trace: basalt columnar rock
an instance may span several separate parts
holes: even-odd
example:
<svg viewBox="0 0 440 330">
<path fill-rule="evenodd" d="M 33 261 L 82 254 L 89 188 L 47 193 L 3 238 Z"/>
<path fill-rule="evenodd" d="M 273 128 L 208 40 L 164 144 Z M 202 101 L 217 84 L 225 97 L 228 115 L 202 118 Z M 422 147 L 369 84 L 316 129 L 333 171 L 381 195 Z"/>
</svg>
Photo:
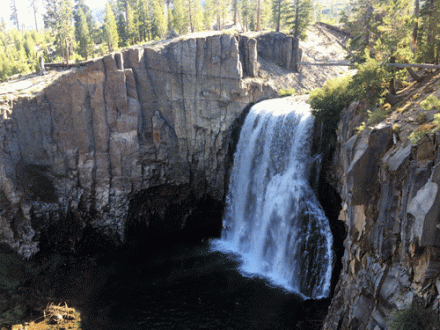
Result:
<svg viewBox="0 0 440 330">
<path fill-rule="evenodd" d="M 92 228 L 116 240 L 124 241 L 128 217 L 144 222 L 147 227 L 152 214 L 158 228 L 170 215 L 175 217 L 173 226 L 163 225 L 171 231 L 183 228 L 194 209 L 202 201 L 223 201 L 227 182 L 227 171 L 231 148 L 231 134 L 244 109 L 250 104 L 262 99 L 276 96 L 276 90 L 268 84 L 253 78 L 258 72 L 257 39 L 223 34 L 195 38 L 177 39 L 155 47 L 136 47 L 98 59 L 81 69 L 74 69 L 33 97 L 20 97 L 15 100 L 0 122 L 0 165 L 1 221 L 0 242 L 8 244 L 26 258 L 38 251 L 43 237 L 46 244 L 74 249 L 85 227 Z M 145 199 L 157 201 L 157 205 L 145 203 Z M 65 229 L 68 235 L 57 235 Z"/>
<path fill-rule="evenodd" d="M 389 316 L 394 311 L 414 302 L 438 312 L 440 297 L 440 239 L 440 196 L 439 192 L 440 174 L 439 134 L 429 134 L 417 144 L 412 144 L 399 139 L 397 132 L 393 132 L 391 125 L 381 124 L 372 128 L 367 128 L 359 135 L 355 134 L 355 127 L 360 125 L 362 119 L 359 115 L 359 104 L 352 104 L 342 115 L 338 133 L 339 146 L 333 162 L 333 177 L 342 199 L 342 208 L 339 219 L 345 222 L 348 233 L 344 243 L 345 253 L 342 260 L 343 268 L 323 329 L 386 329 Z"/>
</svg>

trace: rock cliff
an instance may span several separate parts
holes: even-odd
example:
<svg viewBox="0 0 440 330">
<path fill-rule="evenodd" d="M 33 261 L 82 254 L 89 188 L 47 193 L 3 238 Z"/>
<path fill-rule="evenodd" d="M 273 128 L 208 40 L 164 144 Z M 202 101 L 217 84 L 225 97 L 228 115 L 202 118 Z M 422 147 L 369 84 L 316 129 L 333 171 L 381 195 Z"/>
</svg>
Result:
<svg viewBox="0 0 440 330">
<path fill-rule="evenodd" d="M 189 223 L 198 226 L 191 218 L 197 206 L 223 203 L 232 143 L 231 137 L 243 111 L 248 105 L 262 99 L 276 96 L 277 92 L 274 87 L 260 79 L 251 78 L 258 74 L 257 38 L 223 34 L 192 38 L 181 38 L 151 47 L 136 47 L 98 59 L 83 68 L 71 70 L 34 97 L 20 97 L 11 102 L 0 123 L 0 171 L 1 223 L 0 242 L 7 243 L 26 258 L 38 251 L 43 239 L 49 247 L 73 250 L 82 237 L 83 228 L 89 227 L 118 241 L 124 241 L 128 222 L 133 221 L 132 230 L 138 229 L 140 222 L 163 234 L 180 230 Z M 283 51 L 292 69 L 298 60 L 297 39 L 278 34 L 278 38 L 290 44 Z"/>
<path fill-rule="evenodd" d="M 440 243 L 438 239 L 440 232 L 440 196 L 439 192 L 440 172 L 439 133 L 427 133 L 418 143 L 412 144 L 407 138 L 408 134 L 418 129 L 417 113 L 424 113 L 425 121 L 430 121 L 437 110 L 425 111 L 419 106 L 421 90 L 428 87 L 422 87 L 418 90 L 414 90 L 412 98 L 406 100 L 406 107 L 401 107 L 380 124 L 363 130 L 360 134 L 355 134 L 355 127 L 360 125 L 366 108 L 356 103 L 343 112 L 338 131 L 338 147 L 333 163 L 332 175 L 342 199 L 342 209 L 338 218 L 345 223 L 348 233 L 344 243 L 345 251 L 342 261 L 343 269 L 323 329 L 386 329 L 390 313 L 416 302 L 438 313 L 440 297 Z M 430 82 L 429 93 L 439 95 L 431 88 L 438 77 Z"/>
</svg>

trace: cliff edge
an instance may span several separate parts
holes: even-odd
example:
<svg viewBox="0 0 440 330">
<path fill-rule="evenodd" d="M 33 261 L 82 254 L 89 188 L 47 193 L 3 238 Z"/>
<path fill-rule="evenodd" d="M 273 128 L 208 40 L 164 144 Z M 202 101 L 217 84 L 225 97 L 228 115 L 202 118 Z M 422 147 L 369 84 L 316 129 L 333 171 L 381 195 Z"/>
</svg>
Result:
<svg viewBox="0 0 440 330">
<path fill-rule="evenodd" d="M 342 261 L 343 267 L 323 329 L 387 329 L 389 317 L 393 312 L 415 304 L 438 314 L 440 295 L 440 242 L 438 238 L 440 234 L 440 155 L 439 151 L 440 139 L 434 116 L 439 111 L 438 106 L 427 106 L 426 99 L 434 100 L 440 96 L 439 72 L 427 72 L 422 82 L 414 82 L 397 94 L 401 101 L 394 107 L 382 109 L 383 119 L 380 123 L 369 126 L 361 123 L 368 120 L 366 104 L 352 103 L 342 114 L 338 130 L 338 148 L 332 164 L 332 177 L 342 198 L 342 209 L 338 218 L 346 224 L 347 237 L 344 243 L 345 251 Z"/>
</svg>

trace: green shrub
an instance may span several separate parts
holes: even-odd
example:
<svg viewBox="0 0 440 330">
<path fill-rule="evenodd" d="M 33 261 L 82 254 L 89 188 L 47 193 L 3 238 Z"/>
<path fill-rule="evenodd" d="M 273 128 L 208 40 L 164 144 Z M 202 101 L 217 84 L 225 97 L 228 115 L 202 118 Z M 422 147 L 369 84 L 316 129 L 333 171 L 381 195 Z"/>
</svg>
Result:
<svg viewBox="0 0 440 330">
<path fill-rule="evenodd" d="M 348 88 L 352 81 L 351 77 L 348 75 L 343 77 L 330 80 L 328 80 L 322 88 L 315 89 L 310 92 L 309 102 L 313 110 L 312 111 L 318 121 L 324 122 L 326 130 L 335 131 L 341 111 L 351 102 L 353 98 L 350 94 Z"/>
<path fill-rule="evenodd" d="M 362 133 L 366 127 L 366 123 L 364 122 L 362 122 L 361 125 L 360 125 L 356 127 L 356 131 L 358 135 Z"/>
<path fill-rule="evenodd" d="M 371 105 L 373 105 L 379 101 L 383 97 L 387 90 L 388 82 L 391 77 L 389 72 L 377 61 L 367 56 L 364 64 L 356 66 L 357 72 L 353 77 L 352 82 L 349 87 L 350 93 L 355 101 L 360 100 L 368 100 Z"/>
<path fill-rule="evenodd" d="M 427 124 L 423 124 L 418 127 L 416 131 L 412 132 L 408 137 L 408 138 L 411 142 L 411 143 L 415 144 L 428 133 L 433 131 L 435 127 L 435 125 L 431 123 Z"/>
<path fill-rule="evenodd" d="M 369 117 L 367 124 L 369 125 L 373 125 L 378 123 L 385 119 L 388 115 L 388 114 L 386 110 L 381 108 L 377 108 L 374 112 L 368 111 L 368 119 Z"/>
<path fill-rule="evenodd" d="M 419 124 L 423 124 L 427 122 L 428 119 L 426 114 L 425 113 L 421 113 L 417 115 L 416 122 Z"/>
<path fill-rule="evenodd" d="M 434 119 L 433 124 L 436 125 L 436 129 L 439 130 L 440 128 L 440 113 L 434 115 Z"/>
<path fill-rule="evenodd" d="M 351 77 L 350 75 L 339 78 L 328 80 L 322 88 L 315 89 L 310 92 L 309 102 L 316 120 L 323 123 L 323 140 L 333 143 L 336 141 L 335 134 L 341 111 L 352 101 L 368 100 L 373 106 L 382 98 L 387 86 L 386 82 L 389 78 L 389 73 L 381 66 L 379 62 L 371 58 L 366 53 L 366 59 L 365 63 L 357 66 L 357 73 Z M 384 119 L 387 115 L 386 110 L 379 109 L 369 115 L 368 125 Z"/>
<path fill-rule="evenodd" d="M 295 88 L 290 88 L 292 89 L 282 89 L 278 90 L 278 95 L 283 97 L 286 96 L 297 95 L 296 90 Z"/>
<path fill-rule="evenodd" d="M 424 101 L 420 102 L 421 107 L 426 110 L 431 110 L 433 107 L 437 109 L 440 109 L 440 100 L 438 100 L 438 98 L 433 95 L 429 95 Z"/>
<path fill-rule="evenodd" d="M 420 307 L 413 304 L 408 306 L 401 310 L 394 312 L 389 319 L 388 324 L 391 330 L 431 330 L 438 329 L 440 325 L 438 316 L 431 310 Z"/>
</svg>

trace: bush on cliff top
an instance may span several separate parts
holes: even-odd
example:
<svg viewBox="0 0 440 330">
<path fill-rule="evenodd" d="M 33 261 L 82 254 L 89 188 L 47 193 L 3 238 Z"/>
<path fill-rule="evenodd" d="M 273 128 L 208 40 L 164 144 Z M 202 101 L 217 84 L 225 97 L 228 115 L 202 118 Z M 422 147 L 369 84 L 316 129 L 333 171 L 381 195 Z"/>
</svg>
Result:
<svg viewBox="0 0 440 330">
<path fill-rule="evenodd" d="M 365 100 L 372 105 L 379 102 L 386 90 L 389 74 L 385 68 L 377 61 L 365 54 L 365 63 L 356 66 L 357 72 L 354 76 L 347 75 L 343 77 L 330 80 L 327 81 L 323 87 L 314 90 L 310 92 L 309 102 L 312 108 L 312 112 L 318 122 L 323 122 L 323 141 L 335 141 L 336 131 L 341 111 L 353 101 Z"/>
</svg>

